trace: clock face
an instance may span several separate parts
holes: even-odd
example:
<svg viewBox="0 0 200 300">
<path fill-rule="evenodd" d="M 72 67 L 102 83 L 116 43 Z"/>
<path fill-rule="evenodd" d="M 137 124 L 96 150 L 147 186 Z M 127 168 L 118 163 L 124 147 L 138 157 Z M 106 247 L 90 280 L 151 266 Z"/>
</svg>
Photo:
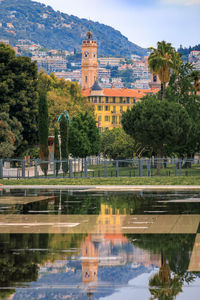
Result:
<svg viewBox="0 0 200 300">
<path fill-rule="evenodd" d="M 84 53 L 84 57 L 85 59 L 89 59 L 89 52 L 85 51 Z"/>
</svg>

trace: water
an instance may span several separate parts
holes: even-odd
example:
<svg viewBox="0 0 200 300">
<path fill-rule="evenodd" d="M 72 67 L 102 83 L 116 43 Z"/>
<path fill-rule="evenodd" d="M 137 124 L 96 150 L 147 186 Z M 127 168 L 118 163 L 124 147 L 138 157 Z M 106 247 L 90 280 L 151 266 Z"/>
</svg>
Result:
<svg viewBox="0 0 200 300">
<path fill-rule="evenodd" d="M 188 299 L 199 299 L 200 285 L 200 192 L 169 192 L 165 193 L 157 192 L 101 192 L 33 190 L 6 190 L 1 192 L 0 205 L 0 299 L 43 299 L 124 299 Z"/>
</svg>

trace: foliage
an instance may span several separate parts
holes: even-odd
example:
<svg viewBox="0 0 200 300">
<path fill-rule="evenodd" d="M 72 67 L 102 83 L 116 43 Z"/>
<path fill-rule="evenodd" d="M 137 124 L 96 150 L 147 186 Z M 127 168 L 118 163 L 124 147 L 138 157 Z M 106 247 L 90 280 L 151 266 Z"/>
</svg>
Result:
<svg viewBox="0 0 200 300">
<path fill-rule="evenodd" d="M 67 81 L 63 78 L 59 79 L 54 74 L 48 75 L 43 72 L 39 72 L 38 80 L 40 89 L 43 90 L 44 88 L 47 92 L 47 96 L 49 115 L 49 123 L 50 131 L 53 135 L 54 128 L 58 118 L 62 113 L 66 110 L 69 115 L 71 119 L 79 113 L 89 112 L 93 113 L 93 107 L 89 106 L 86 99 L 82 96 L 80 87 L 78 83 Z"/>
<path fill-rule="evenodd" d="M 0 110 L 9 114 L 9 118 L 13 119 L 14 116 L 21 124 L 23 128 L 22 132 L 23 140 L 18 144 L 16 146 L 14 153 L 17 157 L 22 154 L 22 153 L 28 146 L 32 146 L 36 144 L 38 140 L 37 118 L 38 116 L 38 103 L 37 80 L 37 68 L 36 63 L 31 62 L 30 58 L 26 57 L 16 57 L 14 51 L 8 46 L 4 44 L 0 44 L 0 59 L 1 63 L 0 68 L 0 85 L 1 103 Z"/>
<path fill-rule="evenodd" d="M 58 131 L 56 127 L 55 126 L 54 135 L 54 160 L 55 160 L 59 161 L 60 159 L 60 149 L 58 135 Z M 57 175 L 60 169 L 60 163 L 58 162 L 56 162 L 56 175 Z"/>
<path fill-rule="evenodd" d="M 131 135 L 135 141 L 151 148 L 153 152 L 157 154 L 159 158 L 162 157 L 164 153 L 164 146 L 167 145 L 171 151 L 175 147 L 180 147 L 184 145 L 187 141 L 188 137 L 191 132 L 191 121 L 187 112 L 180 104 L 172 102 L 165 100 L 159 101 L 153 97 L 149 97 L 142 102 L 138 102 L 133 108 L 122 115 L 122 124 L 124 129 L 126 133 Z"/>
<path fill-rule="evenodd" d="M 23 129 L 21 124 L 14 116 L 11 120 L 9 117 L 9 114 L 4 112 L 0 112 L 0 157 L 2 158 L 6 158 L 11 157 L 14 155 L 14 151 L 19 147 L 22 141 L 22 136 L 21 134 Z"/>
<path fill-rule="evenodd" d="M 164 41 L 157 43 L 157 48 L 149 47 L 152 51 L 148 59 L 149 68 L 151 72 L 157 74 L 161 82 L 161 100 L 165 98 L 166 85 L 170 80 L 170 74 L 172 70 L 176 73 L 180 65 L 181 67 L 182 61 L 180 57 L 180 56 L 172 46 L 171 43 L 167 43 Z"/>
<path fill-rule="evenodd" d="M 185 156 L 190 157 L 194 155 L 194 153 L 199 151 L 200 147 L 199 143 L 200 127 L 200 121 L 199 123 L 200 115 L 200 97 L 193 94 L 194 89 L 192 80 L 193 76 L 193 69 L 191 64 L 183 64 L 179 69 L 178 73 L 172 75 L 170 81 L 169 85 L 167 89 L 166 97 L 169 101 L 178 103 L 184 107 L 190 117 L 192 127 L 191 128 L 191 133 L 188 137 L 187 142 L 185 142 L 185 145 L 176 149 L 176 153 L 181 156 Z"/>
<path fill-rule="evenodd" d="M 84 158 L 87 156 L 93 155 L 97 155 L 99 153 L 100 143 L 100 138 L 98 129 L 96 125 L 96 122 L 92 114 L 87 113 L 81 113 L 76 117 L 73 118 L 69 129 L 69 145 L 70 153 L 71 153 L 73 157 L 79 157 Z"/>
<path fill-rule="evenodd" d="M 191 79 L 193 82 L 195 95 L 198 93 L 196 92 L 200 92 L 200 71 L 198 70 L 193 70 L 190 75 Z"/>
<path fill-rule="evenodd" d="M 40 155 L 40 159 L 43 161 L 48 161 L 49 154 L 48 143 L 48 109 L 46 97 L 46 93 L 42 93 L 40 94 L 39 105 L 39 120 L 38 124 L 39 128 L 39 135 Z M 41 168 L 45 175 L 46 177 L 48 168 L 48 163 L 41 163 Z"/>
<path fill-rule="evenodd" d="M 74 49 L 80 49 L 80 42 L 86 34 L 88 30 L 88 20 L 79 18 L 74 16 L 55 11 L 49 6 L 48 6 L 28 0 L 7 0 L 0 2 L 0 17 L 2 24 L 0 31 L 2 38 L 9 39 L 13 45 L 16 44 L 19 39 L 29 40 L 46 48 L 57 49 L 61 49 L 70 51 L 74 51 Z M 99 52 L 100 54 L 105 56 L 110 55 L 121 57 L 128 57 L 134 53 L 142 56 L 146 55 L 147 50 L 142 48 L 131 42 L 117 30 L 109 26 L 96 22 L 90 21 L 91 27 L 94 37 L 101 45 Z M 12 22 L 14 29 L 10 31 L 6 25 L 8 22 Z M 10 20 L 10 13 L 12 10 L 14 17 Z M 44 14 L 48 17 L 43 18 Z"/>
<path fill-rule="evenodd" d="M 135 144 L 133 139 L 129 135 L 125 133 L 123 129 L 119 128 L 114 128 L 114 129 L 106 131 L 102 134 L 101 139 L 101 152 L 102 152 L 104 156 L 108 156 L 113 159 L 121 159 L 132 158 L 135 150 Z"/>
<path fill-rule="evenodd" d="M 60 123 L 60 128 L 61 146 L 61 159 L 64 160 L 66 161 L 64 162 L 62 162 L 62 168 L 65 175 L 68 171 L 68 121 L 64 114 L 61 116 Z"/>
</svg>

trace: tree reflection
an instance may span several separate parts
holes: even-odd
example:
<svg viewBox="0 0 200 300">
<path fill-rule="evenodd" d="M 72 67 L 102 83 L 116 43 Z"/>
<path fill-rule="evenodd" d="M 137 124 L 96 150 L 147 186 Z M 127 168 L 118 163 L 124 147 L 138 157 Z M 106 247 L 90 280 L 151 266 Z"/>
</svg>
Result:
<svg viewBox="0 0 200 300">
<path fill-rule="evenodd" d="M 66 254 L 67 253 L 58 250 L 64 250 L 74 248 L 80 249 L 81 242 L 85 237 L 87 235 L 76 234 L 78 235 L 50 234 L 0 234 L 0 268 L 1 272 L 0 281 L 0 299 L 5 299 L 11 294 L 15 293 L 15 287 L 22 286 L 30 282 L 37 281 L 38 277 L 39 267 L 46 262 L 49 261 L 53 262 L 58 259 L 66 259 L 67 255 L 71 255 L 70 253 Z"/>
<path fill-rule="evenodd" d="M 131 243 L 136 246 L 143 249 L 148 250 L 153 253 L 157 253 L 161 254 L 161 266 L 158 273 L 151 277 L 149 281 L 149 290 L 152 296 L 150 299 L 169 300 L 175 299 L 178 294 L 182 291 L 182 287 L 185 282 L 189 284 L 195 279 L 194 273 L 188 272 L 188 268 L 193 247 L 195 238 L 195 235 L 184 234 L 180 235 L 176 234 L 168 235 L 164 234 L 144 235 L 139 234 L 137 235 L 132 235 L 128 234 L 127 236 Z"/>
</svg>

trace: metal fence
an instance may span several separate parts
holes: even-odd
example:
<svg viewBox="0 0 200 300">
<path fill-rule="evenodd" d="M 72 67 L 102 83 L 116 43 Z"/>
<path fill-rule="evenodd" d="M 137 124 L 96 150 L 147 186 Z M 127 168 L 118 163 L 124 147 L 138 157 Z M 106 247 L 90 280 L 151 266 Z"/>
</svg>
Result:
<svg viewBox="0 0 200 300">
<path fill-rule="evenodd" d="M 96 157 L 90 157 L 85 159 L 73 159 L 57 161 L 56 160 L 50 161 L 43 161 L 36 159 L 31 160 L 9 159 L 0 159 L 0 178 L 17 178 L 15 179 L 24 178 L 77 178 L 118 177 L 138 177 L 169 176 L 200 176 L 200 159 L 190 159 L 164 158 L 160 159 L 150 158 L 152 159 L 144 158 L 140 159 L 136 158 L 131 160 L 113 160 Z"/>
</svg>

